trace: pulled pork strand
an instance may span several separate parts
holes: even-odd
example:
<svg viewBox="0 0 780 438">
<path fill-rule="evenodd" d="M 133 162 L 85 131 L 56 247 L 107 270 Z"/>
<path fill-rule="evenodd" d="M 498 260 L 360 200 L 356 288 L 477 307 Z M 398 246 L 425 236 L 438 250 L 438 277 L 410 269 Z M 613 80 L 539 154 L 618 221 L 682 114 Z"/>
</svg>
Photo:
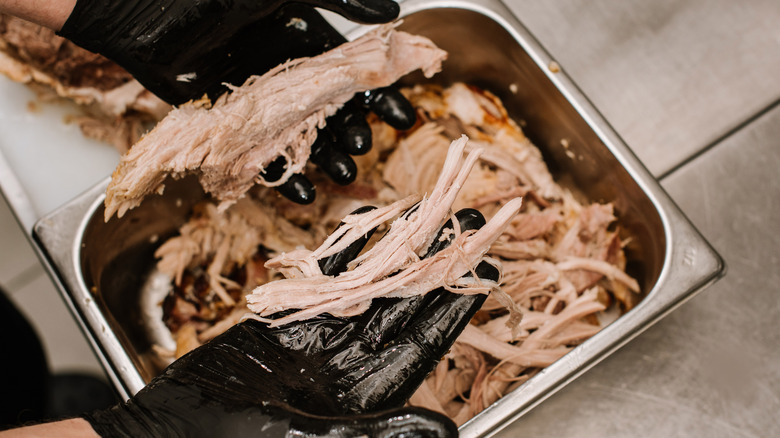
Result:
<svg viewBox="0 0 780 438">
<path fill-rule="evenodd" d="M 507 197 L 524 195 L 523 209 L 491 248 L 488 255 L 497 258 L 504 268 L 500 288 L 490 295 L 479 313 L 455 343 L 451 352 L 409 404 L 445 412 L 460 425 L 603 328 L 595 316 L 617 301 L 627 311 L 640 297 L 639 283 L 625 272 L 625 258 L 617 230 L 610 226 L 617 220 L 611 204 L 581 204 L 572 192 L 556 183 L 538 151 L 524 135 L 518 125 L 508 118 L 499 100 L 488 92 L 462 84 L 455 84 L 447 89 L 420 85 L 404 91 L 420 112 L 426 124 L 404 137 L 387 160 L 384 178 L 402 194 L 426 189 L 427 180 L 414 176 L 412 172 L 438 162 L 441 158 L 431 150 L 441 148 L 443 138 L 464 134 L 474 138 L 469 147 L 485 149 L 474 173 L 478 177 L 462 190 L 458 205 L 481 209 L 487 216 L 498 209 Z M 515 327 L 510 322 L 514 316 L 505 310 L 511 304 L 523 314 L 523 320 Z M 457 387 L 442 385 L 441 381 L 457 382 Z"/>
<path fill-rule="evenodd" d="M 470 286 L 493 288 L 481 310 L 410 403 L 443 412 L 460 425 L 609 324 L 613 311 L 629 310 L 641 299 L 640 284 L 625 273 L 624 239 L 619 238 L 619 221 L 611 204 L 584 203 L 568 189 L 556 184 L 538 153 L 494 96 L 477 88 L 456 83 L 447 90 L 428 85 L 403 90 L 416 107 L 422 123 L 409 132 L 398 132 L 378 121 L 372 121 L 376 148 L 358 160 L 362 168 L 352 192 L 325 185 L 314 204 L 303 207 L 268 195 L 269 189 L 260 187 L 222 213 L 212 204 L 215 215 L 209 222 L 215 237 L 221 232 L 222 215 L 239 215 L 260 230 L 262 260 L 276 259 L 268 265 L 253 261 L 268 277 L 242 286 L 246 294 L 259 285 L 282 277 L 305 281 L 307 277 L 322 277 L 317 260 L 338 251 L 359 236 L 400 216 L 396 229 L 414 219 L 412 208 L 424 192 L 433 195 L 453 137 L 472 134 L 464 152 L 483 149 L 451 206 L 436 213 L 444 215 L 464 207 L 478 208 L 490 220 L 514 197 L 524 196 L 522 207 L 484 257 L 498 260 L 502 268 L 501 286 L 474 283 Z M 398 246 L 406 237 L 380 251 L 375 244 L 372 256 L 362 257 L 349 266 L 354 271 L 371 265 L 373 274 L 395 270 L 382 262 L 388 258 L 407 267 L 411 276 L 425 242 Z M 203 239 L 199 252 L 183 244 L 166 256 L 175 261 L 176 251 L 183 251 L 185 269 L 203 273 L 213 264 L 219 242 Z M 197 321 L 198 341 L 203 342 L 229 327 L 248 311 L 246 301 L 242 300 L 218 323 Z M 343 219 L 346 225 L 327 235 L 348 212 L 367 203 L 380 207 L 371 215 L 350 215 Z M 438 273 L 449 272 L 451 260 L 441 259 L 438 265 L 423 267 Z M 344 301 L 337 305 L 346 312 L 360 312 L 360 304 Z M 475 235 L 451 230 L 458 246 Z M 450 168 L 448 177 L 456 181 L 458 172 Z M 354 287 L 372 276 L 367 276 L 349 284 Z M 462 256 L 460 250 L 452 250 L 452 260 Z M 434 277 L 427 288 L 443 279 Z M 516 325 L 512 324 L 521 313 L 523 319 Z M 442 190 L 436 199 L 448 198 Z M 229 262 L 221 273 L 230 271 Z M 370 295 L 354 298 L 365 301 Z"/>
<path fill-rule="evenodd" d="M 366 310 L 375 297 L 407 297 L 424 294 L 439 287 L 466 294 L 486 293 L 497 286 L 491 282 L 470 278 L 461 278 L 481 261 L 495 239 L 499 237 L 520 209 L 522 202 L 520 198 L 509 201 L 482 229 L 458 234 L 452 245 L 429 258 L 420 260 L 420 256 L 432 242 L 438 230 L 450 216 L 451 208 L 459 191 L 480 154 L 479 150 L 472 151 L 464 160 L 463 155 L 468 139 L 464 136 L 452 142 L 439 178 L 430 195 L 421 199 L 410 211 L 394 221 L 386 235 L 370 249 L 351 263 L 352 269 L 334 277 L 326 276 L 319 271 L 317 260 L 330 251 L 334 239 L 330 239 L 315 251 L 300 250 L 269 260 L 265 267 L 279 269 L 287 268 L 289 278 L 259 286 L 247 298 L 248 308 L 259 315 L 259 319 L 275 326 L 306 319 L 324 313 L 342 316 L 356 315 Z M 387 212 L 381 209 L 344 219 L 348 229 L 350 223 L 374 223 L 369 219 L 378 216 L 385 217 Z M 301 309 L 278 319 L 272 320 L 261 317 L 291 309 Z M 409 206 L 409 200 L 403 200 L 389 206 L 391 211 L 401 212 L 399 205 Z M 343 237 L 336 242 L 343 247 L 351 242 L 344 237 L 350 230 L 339 233 Z M 289 273 L 289 268 L 298 268 L 298 273 Z M 362 228 L 357 236 L 363 235 L 366 231 Z"/>
<path fill-rule="evenodd" d="M 232 87 L 232 92 L 224 93 L 212 107 L 207 99 L 185 104 L 172 111 L 122 157 L 106 192 L 105 221 L 116 214 L 120 217 L 128 210 L 140 204 L 145 196 L 163 191 L 166 176 L 180 177 L 188 173 L 197 173 L 203 189 L 222 202 L 220 210 L 240 199 L 255 183 L 273 187 L 284 183 L 291 175 L 302 171 L 309 157 L 311 145 L 316 138 L 318 128 L 324 127 L 326 117 L 332 115 L 358 92 L 390 85 L 406 74 L 420 68 L 428 78 L 439 71 L 446 54 L 428 39 L 395 30 L 393 25 L 384 25 L 361 37 L 315 57 L 298 59 L 283 64 L 263 75 L 250 77 L 241 87 Z M 260 176 L 265 167 L 281 155 L 288 162 L 283 176 L 275 182 L 266 181 Z"/>
</svg>

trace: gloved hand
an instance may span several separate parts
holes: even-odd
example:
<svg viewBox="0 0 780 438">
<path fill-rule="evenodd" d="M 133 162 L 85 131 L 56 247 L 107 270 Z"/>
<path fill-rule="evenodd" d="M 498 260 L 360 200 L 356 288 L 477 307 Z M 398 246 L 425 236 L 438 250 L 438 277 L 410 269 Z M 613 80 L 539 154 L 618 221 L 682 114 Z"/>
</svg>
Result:
<svg viewBox="0 0 780 438">
<path fill-rule="evenodd" d="M 438 363 L 484 300 L 484 295 L 457 295 L 443 290 L 430 291 L 425 297 L 376 300 L 367 313 L 349 318 L 339 318 L 327 315 L 274 328 L 253 320 L 244 321 L 176 361 L 127 403 L 85 417 L 101 436 L 288 436 L 457 437 L 456 426 L 444 416 L 423 409 L 400 408 Z M 333 274 L 344 270 L 348 262 L 358 255 L 368 237 L 319 263 L 324 273 Z M 484 218 L 474 210 L 465 210 L 456 214 L 463 230 L 483 226 Z M 476 271 L 478 275 L 497 279 L 497 270 L 484 262 Z M 446 247 L 450 242 L 436 240 L 428 255 Z"/>
<path fill-rule="evenodd" d="M 134 0 L 130 1 L 78 0 L 73 11 L 60 31 L 60 35 L 89 50 L 104 55 L 126 69 L 149 90 L 171 104 L 178 104 L 207 95 L 214 100 L 226 90 L 225 83 L 241 85 L 250 75 L 259 75 L 289 59 L 317 55 L 346 41 L 312 6 L 321 7 L 340 14 L 350 20 L 363 23 L 389 22 L 398 16 L 399 7 L 393 0 L 301 0 L 297 5 L 285 0 Z M 398 129 L 409 129 L 417 121 L 414 109 L 398 90 L 391 87 L 367 92 L 328 120 L 328 129 L 319 135 L 320 141 L 313 147 L 312 160 L 338 184 L 348 184 L 356 178 L 356 166 L 350 155 L 366 154 L 371 146 L 371 132 L 365 120 L 365 111 L 369 108 L 385 121 Z M 313 184 L 301 175 L 296 175 L 278 189 L 283 195 L 299 203 L 311 203 L 315 196 Z M 285 161 L 279 160 L 268 168 L 264 177 L 270 181 L 281 176 Z"/>
</svg>

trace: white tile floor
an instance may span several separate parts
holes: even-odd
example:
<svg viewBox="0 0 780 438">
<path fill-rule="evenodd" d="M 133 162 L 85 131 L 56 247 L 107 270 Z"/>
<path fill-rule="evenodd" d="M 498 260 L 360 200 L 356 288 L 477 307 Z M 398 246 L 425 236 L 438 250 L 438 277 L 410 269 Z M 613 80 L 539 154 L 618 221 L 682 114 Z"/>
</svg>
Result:
<svg viewBox="0 0 780 438">
<path fill-rule="evenodd" d="M 38 332 L 44 346 L 52 372 L 83 372 L 105 377 L 104 372 L 77 324 L 32 249 L 28 241 L 4 199 L 0 195 L 0 283 L 13 301 L 25 315 Z"/>
</svg>

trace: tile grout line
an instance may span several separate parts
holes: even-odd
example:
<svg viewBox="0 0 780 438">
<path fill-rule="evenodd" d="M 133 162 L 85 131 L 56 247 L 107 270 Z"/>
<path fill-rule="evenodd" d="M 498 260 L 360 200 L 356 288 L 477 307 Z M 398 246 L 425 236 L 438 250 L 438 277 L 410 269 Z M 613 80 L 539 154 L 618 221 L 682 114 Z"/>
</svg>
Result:
<svg viewBox="0 0 780 438">
<path fill-rule="evenodd" d="M 776 108 L 780 106 L 780 98 L 779 98 L 764 108 L 758 111 L 733 127 L 702 148 L 658 176 L 656 178 L 659 182 L 663 182 L 663 180 L 688 164 L 694 161 L 707 152 L 713 149 L 726 140 Z"/>
</svg>

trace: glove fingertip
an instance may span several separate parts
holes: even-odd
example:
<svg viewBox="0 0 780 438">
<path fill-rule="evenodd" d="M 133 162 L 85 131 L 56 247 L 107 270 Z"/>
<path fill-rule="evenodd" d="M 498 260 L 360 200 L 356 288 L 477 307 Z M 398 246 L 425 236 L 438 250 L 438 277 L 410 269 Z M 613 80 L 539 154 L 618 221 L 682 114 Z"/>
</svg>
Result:
<svg viewBox="0 0 780 438">
<path fill-rule="evenodd" d="M 332 131 L 336 145 L 344 152 L 354 156 L 363 155 L 369 152 L 372 146 L 372 133 L 371 128 L 366 119 L 365 110 L 356 104 L 357 99 L 353 99 L 342 107 L 337 113 L 327 119 L 328 127 Z"/>
<path fill-rule="evenodd" d="M 394 128 L 402 131 L 411 129 L 417 123 L 417 116 L 415 108 L 397 88 L 391 86 L 367 92 L 366 96 L 366 100 L 370 109 L 382 120 Z"/>
<path fill-rule="evenodd" d="M 457 437 L 458 433 L 457 427 L 453 421 L 445 415 L 437 412 L 421 408 L 402 408 L 395 418 L 391 418 L 388 422 L 388 431 L 390 437 L 444 438 Z"/>
<path fill-rule="evenodd" d="M 299 204 L 306 205 L 314 202 L 316 195 L 316 190 L 313 184 L 304 176 L 300 174 L 294 174 L 283 184 L 277 187 L 276 188 L 278 192 L 288 199 Z"/>
<path fill-rule="evenodd" d="M 474 230 L 478 229 L 482 227 L 486 224 L 486 220 L 480 211 L 476 209 L 470 208 L 465 208 L 460 210 L 455 214 L 460 224 L 462 230 Z"/>
<path fill-rule="evenodd" d="M 343 250 L 337 253 L 319 260 L 318 263 L 323 274 L 328 275 L 335 276 L 347 270 L 348 263 L 357 257 L 373 234 L 376 229 L 372 229 L 360 239 L 353 242 Z M 366 205 L 355 210 L 350 214 L 361 214 L 376 209 L 374 206 Z M 340 227 L 344 225 L 343 221 L 339 226 Z"/>
<path fill-rule="evenodd" d="M 496 282 L 499 280 L 500 274 L 499 270 L 493 265 L 485 261 L 481 261 L 475 269 L 475 274 L 476 272 L 478 278 L 492 281 Z M 466 275 L 471 277 L 471 272 Z"/>
<path fill-rule="evenodd" d="M 359 126 L 354 126 L 346 129 L 340 142 L 343 151 L 350 155 L 358 156 L 367 154 L 372 148 L 372 134 L 370 128 Z"/>
</svg>

